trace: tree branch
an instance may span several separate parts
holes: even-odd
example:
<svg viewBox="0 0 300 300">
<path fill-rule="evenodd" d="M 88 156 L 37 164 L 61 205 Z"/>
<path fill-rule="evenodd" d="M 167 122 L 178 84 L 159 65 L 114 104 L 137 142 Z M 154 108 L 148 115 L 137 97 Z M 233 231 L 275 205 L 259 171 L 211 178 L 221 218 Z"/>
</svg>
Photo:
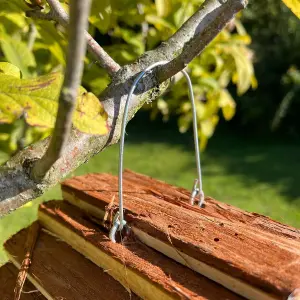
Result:
<svg viewBox="0 0 300 300">
<path fill-rule="evenodd" d="M 29 27 L 28 38 L 27 46 L 30 51 L 32 51 L 36 38 L 37 34 L 37 30 L 34 24 L 35 23 L 30 23 Z"/>
<path fill-rule="evenodd" d="M 63 23 L 62 25 L 66 27 L 69 21 L 69 17 L 65 11 L 64 10 L 59 1 L 60 0 L 46 0 L 54 14 L 57 16 L 57 19 L 61 19 Z"/>
<path fill-rule="evenodd" d="M 154 52 L 157 57 L 157 55 L 171 62 L 161 68 L 157 75 L 158 81 L 160 83 L 166 80 L 179 72 L 186 67 L 188 63 L 192 61 L 194 57 L 198 56 L 216 35 L 220 32 L 239 10 L 243 9 L 247 4 L 247 0 L 234 1 L 228 0 L 221 0 L 217 1 L 205 1 L 205 4 L 186 22 L 183 25 L 169 40 L 161 44 Z"/>
<path fill-rule="evenodd" d="M 51 21 L 57 21 L 57 17 L 56 16 L 53 12 L 54 11 L 47 12 L 49 13 L 44 13 L 40 10 L 34 9 L 36 10 L 30 10 L 26 11 L 26 17 L 28 17 L 32 19 L 46 20 Z"/>
<path fill-rule="evenodd" d="M 34 164 L 31 174 L 33 178 L 37 181 L 44 177 L 44 176 L 55 162 L 62 156 L 65 146 L 68 141 L 71 129 L 73 112 L 76 104 L 77 91 L 80 84 L 83 71 L 84 59 L 86 48 L 85 30 L 88 26 L 88 18 L 90 10 L 91 1 L 87 0 L 83 1 L 79 0 L 70 0 L 70 15 L 68 44 L 67 57 L 67 62 L 63 85 L 60 93 L 59 104 L 55 127 L 53 133 L 49 146 L 43 157 Z"/>
<path fill-rule="evenodd" d="M 85 36 L 87 40 L 87 48 L 88 50 L 105 70 L 107 71 L 110 76 L 112 76 L 121 68 L 120 65 L 115 62 L 109 55 L 93 38 L 86 30 L 85 32 Z M 67 27 L 69 22 L 69 17 L 63 8 L 58 0 L 47 0 L 48 3 L 51 9 L 49 13 L 44 13 L 39 10 L 31 10 L 26 12 L 26 16 L 35 19 L 50 20 L 58 22 L 62 27 Z"/>
<path fill-rule="evenodd" d="M 177 33 L 155 50 L 146 53 L 133 64 L 125 66 L 112 78 L 112 82 L 100 97 L 105 110 L 109 116 L 108 120 L 111 130 L 110 134 L 105 136 L 94 136 L 81 133 L 75 130 L 71 131 L 71 136 L 63 154 L 54 164 L 41 182 L 36 183 L 30 176 L 32 162 L 42 157 L 49 142 L 49 138 L 38 142 L 22 151 L 8 161 L 5 167 L 0 168 L 0 215 L 15 209 L 28 201 L 41 195 L 45 190 L 59 182 L 62 178 L 95 155 L 112 144 L 118 142 L 120 135 L 121 117 L 123 113 L 125 102 L 132 83 L 137 74 L 143 69 L 153 63 L 162 60 L 170 60 L 171 62 L 154 73 L 145 76 L 130 104 L 128 116 L 129 121 L 144 103 L 156 99 L 168 86 L 168 81 L 158 85 L 165 77 L 175 73 L 202 50 L 233 17 L 239 11 L 246 6 L 246 0 L 222 0 L 206 0 L 195 15 L 190 18 Z M 197 46 L 196 50 L 190 48 Z M 169 75 L 164 75 L 165 71 Z"/>
</svg>

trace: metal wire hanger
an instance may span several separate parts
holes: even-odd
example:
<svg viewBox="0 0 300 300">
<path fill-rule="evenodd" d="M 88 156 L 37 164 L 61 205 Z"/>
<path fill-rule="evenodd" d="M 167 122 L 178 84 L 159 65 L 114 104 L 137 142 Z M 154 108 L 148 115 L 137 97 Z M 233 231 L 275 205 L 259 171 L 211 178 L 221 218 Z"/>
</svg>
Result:
<svg viewBox="0 0 300 300">
<path fill-rule="evenodd" d="M 119 211 L 115 215 L 112 227 L 109 234 L 110 241 L 116 242 L 115 235 L 118 230 L 120 231 L 126 226 L 126 222 L 124 218 L 123 203 L 123 168 L 124 146 L 126 124 L 128 112 L 129 104 L 133 94 L 139 82 L 143 77 L 147 73 L 151 72 L 155 67 L 167 64 L 170 61 L 161 61 L 153 64 L 148 67 L 140 73 L 134 81 L 127 98 L 125 105 L 123 117 L 122 122 L 120 142 L 119 161 L 118 179 L 119 199 Z M 186 71 L 182 70 L 181 72 L 187 80 L 189 92 L 189 98 L 191 102 L 192 107 L 193 123 L 193 130 L 195 150 L 195 154 L 197 169 L 197 179 L 195 179 L 190 198 L 190 204 L 194 206 L 195 198 L 199 195 L 199 200 L 198 204 L 200 208 L 204 203 L 204 193 L 202 189 L 202 178 L 201 174 L 200 153 L 198 143 L 197 117 L 196 112 L 193 90 L 192 83 L 190 77 Z"/>
</svg>

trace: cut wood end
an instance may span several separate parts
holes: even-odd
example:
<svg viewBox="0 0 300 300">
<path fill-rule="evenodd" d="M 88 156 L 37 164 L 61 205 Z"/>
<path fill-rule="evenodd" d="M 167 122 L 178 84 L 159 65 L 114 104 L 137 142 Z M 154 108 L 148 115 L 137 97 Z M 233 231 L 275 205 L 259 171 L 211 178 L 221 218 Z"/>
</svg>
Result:
<svg viewBox="0 0 300 300">
<path fill-rule="evenodd" d="M 298 288 L 294 290 L 289 296 L 287 300 L 300 300 L 300 288 Z M 300 273 L 299 271 L 299 275 L 300 277 Z"/>
<path fill-rule="evenodd" d="M 120 284 L 100 268 L 79 253 L 74 250 L 62 240 L 60 234 L 51 235 L 42 228 L 37 241 L 31 266 L 27 278 L 48 300 L 62 299 L 71 300 L 92 300 L 99 299 L 130 300 L 138 300 L 139 298 L 132 293 L 128 293 Z M 23 246 L 29 229 L 27 228 L 19 232 L 6 242 L 5 249 L 11 262 L 20 270 L 24 252 Z M 26 294 L 22 294 L 21 299 L 27 300 Z M 0 292 L 2 292 L 2 283 L 0 279 Z M 13 299 L 11 297 L 3 299 Z"/>
</svg>

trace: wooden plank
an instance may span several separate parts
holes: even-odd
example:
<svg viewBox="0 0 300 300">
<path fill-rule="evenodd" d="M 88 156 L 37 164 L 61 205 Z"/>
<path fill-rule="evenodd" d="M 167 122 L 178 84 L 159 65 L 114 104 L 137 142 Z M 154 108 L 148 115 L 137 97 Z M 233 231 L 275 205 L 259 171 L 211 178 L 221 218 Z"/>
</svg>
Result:
<svg viewBox="0 0 300 300">
<path fill-rule="evenodd" d="M 10 300 L 14 299 L 14 291 L 16 284 L 18 272 L 18 270 L 14 265 L 10 263 L 6 263 L 6 264 L 0 267 L 0 290 L 1 300 Z M 27 279 L 23 287 L 23 292 L 21 295 L 21 300 L 38 300 L 36 299 L 42 300 L 46 299 Z"/>
<path fill-rule="evenodd" d="M 32 259 L 32 263 L 29 269 L 28 278 L 32 283 L 47 299 L 82 300 L 93 300 L 97 299 L 102 300 L 119 300 L 130 299 L 135 300 L 140 299 L 135 295 L 130 293 L 119 283 L 115 280 L 105 271 L 101 269 L 72 248 L 64 242 L 42 230 L 36 243 Z M 24 245 L 27 236 L 28 228 L 19 232 L 6 242 L 4 247 L 10 259 L 18 269 L 25 255 Z"/>
<path fill-rule="evenodd" d="M 24 247 L 25 249 L 25 255 L 21 264 L 21 265 L 17 279 L 15 291 L 15 296 L 14 300 L 20 300 L 24 284 L 26 280 L 29 268 L 31 264 L 31 261 L 36 241 L 38 237 L 40 229 L 40 226 L 38 222 L 36 222 L 31 226 L 30 226 L 28 231 L 27 232 L 27 236 Z"/>
<path fill-rule="evenodd" d="M 189 259 L 199 261 L 189 266 L 194 270 L 216 281 L 230 289 L 250 299 L 265 299 L 280 298 L 285 299 L 296 288 L 300 286 L 300 230 L 279 223 L 259 215 L 248 213 L 206 197 L 206 207 L 201 209 L 186 204 L 190 192 L 150 179 L 148 184 L 146 177 L 126 172 L 124 183 L 124 203 L 126 219 L 133 228 L 134 232 L 148 245 L 182 263 L 182 259 L 176 258 L 170 249 L 174 248 Z M 117 177 L 107 174 L 91 174 L 66 180 L 62 185 L 63 197 L 68 201 L 82 208 L 92 215 L 102 218 L 106 212 L 106 208 L 113 200 L 115 204 L 111 211 L 116 210 L 118 200 Z M 149 236 L 156 240 L 151 242 Z"/>
<path fill-rule="evenodd" d="M 122 244 L 115 244 L 110 241 L 106 233 L 103 232 L 97 224 L 91 222 L 83 211 L 71 205 L 64 201 L 51 201 L 40 206 L 39 213 L 39 220 L 43 225 L 66 241 L 75 249 L 87 257 L 124 285 L 126 288 L 131 290 L 143 299 L 219 299 L 241 299 L 240 297 L 227 290 L 221 286 L 194 272 L 146 246 L 138 240 L 133 237 L 127 237 Z"/>
<path fill-rule="evenodd" d="M 278 237 L 300 241 L 300 230 L 274 220 L 258 213 L 251 213 L 240 209 L 226 203 L 222 203 L 210 197 L 206 197 L 205 210 L 196 206 L 191 207 L 189 204 L 190 191 L 183 188 L 177 187 L 142 174 L 136 173 L 126 169 L 124 175 L 125 182 L 135 185 L 142 191 L 146 193 L 151 193 L 163 200 L 182 207 L 182 206 L 206 216 L 222 219 L 233 222 L 249 225 L 252 227 L 274 234 Z"/>
</svg>

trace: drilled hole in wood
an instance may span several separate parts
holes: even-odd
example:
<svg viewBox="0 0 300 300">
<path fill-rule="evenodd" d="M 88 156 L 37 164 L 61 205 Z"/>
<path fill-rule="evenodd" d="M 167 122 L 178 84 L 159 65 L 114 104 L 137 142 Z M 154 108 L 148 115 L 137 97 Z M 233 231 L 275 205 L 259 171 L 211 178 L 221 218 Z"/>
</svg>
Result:
<svg viewBox="0 0 300 300">
<path fill-rule="evenodd" d="M 217 242 L 219 241 L 219 238 L 214 238 L 214 241 Z"/>
</svg>

